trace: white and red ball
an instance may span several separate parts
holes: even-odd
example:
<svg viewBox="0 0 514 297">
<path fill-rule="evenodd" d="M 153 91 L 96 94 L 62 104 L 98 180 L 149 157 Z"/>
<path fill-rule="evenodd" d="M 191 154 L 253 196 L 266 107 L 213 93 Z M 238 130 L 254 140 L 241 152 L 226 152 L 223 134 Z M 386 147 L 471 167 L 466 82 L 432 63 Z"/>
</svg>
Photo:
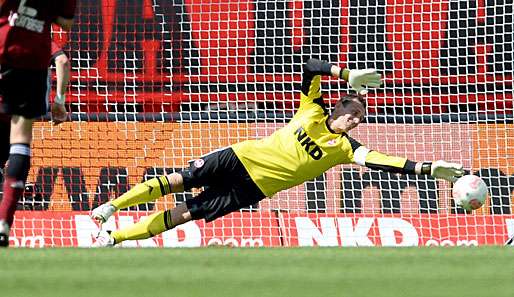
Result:
<svg viewBox="0 0 514 297">
<path fill-rule="evenodd" d="M 479 177 L 474 175 L 465 175 L 461 177 L 454 183 L 452 192 L 455 203 L 465 209 L 469 211 L 474 210 L 480 208 L 484 204 L 488 194 L 488 190 L 487 186 L 483 180 Z"/>
</svg>

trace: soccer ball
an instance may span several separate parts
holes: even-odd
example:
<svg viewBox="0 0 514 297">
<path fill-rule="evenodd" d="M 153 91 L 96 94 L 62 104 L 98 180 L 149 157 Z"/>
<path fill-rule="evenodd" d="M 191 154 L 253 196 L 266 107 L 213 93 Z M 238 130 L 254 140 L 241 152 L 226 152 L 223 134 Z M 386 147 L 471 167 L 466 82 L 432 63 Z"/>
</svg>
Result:
<svg viewBox="0 0 514 297">
<path fill-rule="evenodd" d="M 484 181 L 479 177 L 474 175 L 465 175 L 461 177 L 454 183 L 452 192 L 455 203 L 465 209 L 469 211 L 474 210 L 480 208 L 484 204 L 488 194 L 488 190 L 486 185 Z"/>
</svg>

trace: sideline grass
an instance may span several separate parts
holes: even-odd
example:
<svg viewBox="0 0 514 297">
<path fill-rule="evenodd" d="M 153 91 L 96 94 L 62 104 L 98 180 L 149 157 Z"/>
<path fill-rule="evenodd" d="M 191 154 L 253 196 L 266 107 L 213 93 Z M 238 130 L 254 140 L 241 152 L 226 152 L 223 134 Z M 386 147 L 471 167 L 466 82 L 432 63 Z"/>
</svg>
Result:
<svg viewBox="0 0 514 297">
<path fill-rule="evenodd" d="M 172 249 L 0 249 L 0 296 L 12 297 L 107 296 L 149 296 L 221 296 L 225 297 L 246 296 L 286 296 L 290 297 L 309 296 L 393 296 L 397 297 L 406 296 L 484 296 L 509 297 L 514 296 L 514 249 L 500 247 L 441 248 L 277 248 L 247 249 L 225 248 Z"/>
</svg>

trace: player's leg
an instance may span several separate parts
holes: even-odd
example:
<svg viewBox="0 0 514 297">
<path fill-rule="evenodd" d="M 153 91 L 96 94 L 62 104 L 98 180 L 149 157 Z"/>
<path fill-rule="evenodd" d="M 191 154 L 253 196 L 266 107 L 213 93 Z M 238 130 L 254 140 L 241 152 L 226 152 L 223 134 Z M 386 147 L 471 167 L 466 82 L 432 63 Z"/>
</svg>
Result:
<svg viewBox="0 0 514 297">
<path fill-rule="evenodd" d="M 172 174 L 151 179 L 135 186 L 119 197 L 94 209 L 92 213 L 91 217 L 101 223 L 107 221 L 111 215 L 118 210 L 127 208 L 136 205 L 154 201 L 165 195 L 172 193 L 180 192 L 184 191 L 182 175 L 173 172 Z"/>
<path fill-rule="evenodd" d="M 195 187 L 200 187 L 211 184 L 215 184 L 222 174 L 227 168 L 223 162 L 224 159 L 231 159 L 233 154 L 232 149 L 226 148 L 227 149 L 217 150 L 204 156 L 191 163 L 190 167 L 179 173 L 173 173 L 166 176 L 162 176 L 154 178 L 137 185 L 119 197 L 112 201 L 95 208 L 90 216 L 101 224 L 107 221 L 117 210 L 124 209 L 128 207 L 154 201 L 167 194 L 181 192 L 183 192 L 185 187 L 188 189 Z M 186 180 L 184 183 L 184 176 Z"/>
<path fill-rule="evenodd" d="M 191 220 L 204 219 L 208 222 L 232 212 L 254 204 L 266 197 L 251 179 L 241 163 L 230 148 L 204 157 L 191 165 L 191 167 L 181 172 L 182 187 L 189 189 L 193 187 L 198 187 L 203 184 L 209 186 L 195 198 L 189 200 L 173 209 L 159 212 L 129 227 L 108 234 L 105 231 L 93 246 L 109 246 L 127 240 L 147 239 Z"/>
<path fill-rule="evenodd" d="M 92 246 L 96 247 L 112 246 L 127 240 L 138 240 L 150 238 L 191 220 L 192 216 L 184 202 L 173 209 L 157 212 L 142 220 L 125 228 L 111 232 L 107 231 L 101 231 L 96 241 Z"/>
<path fill-rule="evenodd" d="M 105 230 L 101 230 L 92 247 L 104 247 L 113 246 L 114 244 L 118 244 L 126 240 L 134 240 L 147 239 L 191 220 L 191 215 L 185 204 L 181 204 L 170 210 L 156 212 L 148 217 L 130 226 L 113 232 Z"/>
<path fill-rule="evenodd" d="M 3 198 L 0 204 L 0 221 L 5 229 L 5 226 L 12 226 L 17 202 L 23 194 L 25 183 L 30 167 L 30 160 L 31 152 L 30 145 L 32 138 L 32 130 L 33 120 L 25 118 L 21 116 L 13 116 L 11 124 L 11 143 L 8 161 L 8 166 L 5 171 L 3 187 Z M 4 246 L 8 246 L 8 231 L 10 230 L 0 230 L 0 245 Z"/>
<path fill-rule="evenodd" d="M 209 222 L 225 215 L 256 203 L 266 197 L 257 189 L 238 185 L 234 188 L 227 188 L 223 187 L 219 188 L 211 187 L 202 192 L 196 197 L 187 201 L 170 210 L 157 212 L 135 224 L 113 232 L 109 234 L 106 246 L 117 244 L 127 240 L 138 240 L 150 238 L 192 220 L 204 219 Z"/>
<path fill-rule="evenodd" d="M 127 240 L 139 240 L 149 238 L 171 229 L 194 219 L 198 219 L 206 217 L 201 206 L 206 201 L 219 199 L 220 201 L 224 195 L 217 190 L 211 188 L 200 193 L 197 197 L 179 205 L 173 209 L 157 212 L 142 220 L 132 225 L 122 229 L 111 232 L 104 230 L 100 231 L 95 242 L 93 243 L 93 247 L 106 247 L 115 245 Z M 193 214 L 189 209 L 194 209 Z"/>
<path fill-rule="evenodd" d="M 0 204 L 0 225 L 2 229 L 0 232 L 0 246 L 7 246 L 8 242 L 9 228 L 12 226 L 17 202 L 23 194 L 25 184 L 30 167 L 31 148 L 32 136 L 32 128 L 34 119 L 46 114 L 47 110 L 47 70 L 32 70 L 8 69 L 2 68 L 1 91 L 3 98 L 3 108 L 6 113 L 11 115 L 10 146 L 8 161 L 8 165 L 5 171 L 3 187 L 3 198 Z M 30 82 L 30 87 L 27 87 L 27 82 Z"/>
</svg>

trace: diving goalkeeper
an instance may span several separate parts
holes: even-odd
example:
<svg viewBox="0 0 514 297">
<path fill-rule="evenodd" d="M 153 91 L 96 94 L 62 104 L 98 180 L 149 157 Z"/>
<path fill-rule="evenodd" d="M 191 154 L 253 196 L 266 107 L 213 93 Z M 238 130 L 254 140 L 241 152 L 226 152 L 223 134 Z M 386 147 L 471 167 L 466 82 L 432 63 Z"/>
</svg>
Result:
<svg viewBox="0 0 514 297">
<path fill-rule="evenodd" d="M 391 156 L 369 149 L 347 134 L 364 120 L 366 110 L 365 103 L 360 95 L 347 95 L 342 97 L 331 111 L 327 110 L 320 91 L 320 80 L 322 75 L 328 75 L 346 80 L 358 94 L 363 95 L 367 92 L 366 87 L 379 87 L 381 83 L 381 75 L 370 69 L 360 70 L 349 70 L 315 59 L 311 59 L 304 65 L 299 109 L 289 123 L 269 136 L 258 140 L 248 140 L 214 151 L 195 160 L 189 167 L 180 172 L 158 177 L 137 185 L 117 199 L 95 208 L 92 212 L 92 218 L 103 224 L 115 211 L 135 205 L 153 201 L 166 194 L 180 192 L 193 188 L 207 187 L 197 197 L 188 200 L 172 209 L 157 212 L 135 224 L 123 229 L 111 232 L 104 230 L 100 231 L 93 246 L 98 247 L 112 246 L 127 240 L 137 240 L 149 238 L 192 220 L 204 219 L 208 222 L 232 212 L 254 204 L 281 191 L 313 179 L 337 164 L 355 164 L 394 173 L 428 175 L 453 182 L 464 173 L 461 165 L 443 161 L 427 162 L 416 162 L 400 157 Z"/>
</svg>

